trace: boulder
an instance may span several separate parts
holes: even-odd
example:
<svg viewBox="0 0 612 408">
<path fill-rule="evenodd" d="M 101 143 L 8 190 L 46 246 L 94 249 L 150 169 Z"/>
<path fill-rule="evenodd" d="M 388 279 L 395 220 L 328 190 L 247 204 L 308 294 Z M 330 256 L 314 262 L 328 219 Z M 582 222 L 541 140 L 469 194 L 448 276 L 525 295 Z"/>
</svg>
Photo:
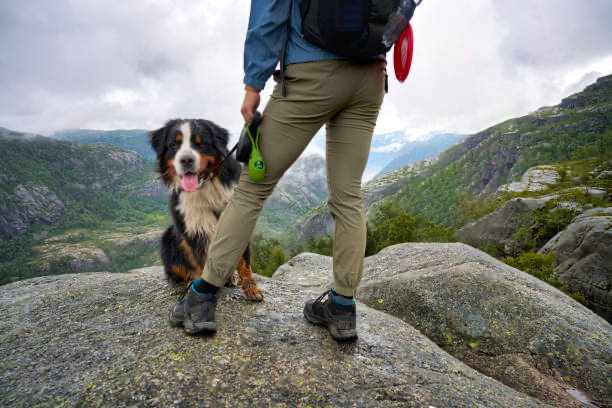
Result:
<svg viewBox="0 0 612 408">
<path fill-rule="evenodd" d="M 442 244 L 412 243 L 388 247 L 365 261 L 364 278 L 357 296 L 361 301 L 406 321 L 453 355 L 474 368 L 520 391 L 556 406 L 580 406 L 565 390 L 575 387 L 594 400 L 611 401 L 612 355 L 612 326 L 587 308 L 540 280 L 505 264 L 481 251 L 460 243 Z"/>
<path fill-rule="evenodd" d="M 435 243 L 407 243 L 389 247 L 365 260 L 364 275 L 356 298 L 371 307 L 395 316 L 419 330 L 449 353 L 481 372 L 496 379 L 517 390 L 554 405 L 564 407 L 585 406 L 573 397 L 579 390 L 594 401 L 612 401 L 610 382 L 612 375 L 612 326 L 594 313 L 556 289 L 533 277 L 501 262 L 481 251 L 460 243 L 443 244 Z M 331 263 L 326 261 L 308 268 L 306 260 L 313 264 L 315 257 L 303 254 L 290 261 L 299 267 L 284 269 L 282 280 L 289 281 L 298 277 L 311 276 L 321 283 L 322 269 Z M 331 267 L 327 272 L 328 281 L 321 288 L 331 285 Z"/>
<path fill-rule="evenodd" d="M 325 202 L 299 219 L 295 227 L 297 242 L 304 242 L 308 241 L 310 237 L 318 238 L 328 235 L 333 235 L 334 231 L 334 221 L 327 206 L 327 202 Z"/>
<path fill-rule="evenodd" d="M 299 285 L 303 287 L 317 287 L 322 288 L 330 283 L 331 278 L 330 271 L 332 271 L 332 258 L 328 256 L 305 252 L 298 255 L 279 267 L 272 277 L 276 280 Z"/>
<path fill-rule="evenodd" d="M 490 242 L 495 242 L 504 246 L 506 253 L 510 252 L 509 244 L 511 243 L 512 235 L 524 226 L 529 226 L 532 222 L 532 214 L 537 210 L 545 207 L 546 203 L 550 200 L 557 197 L 555 194 L 541 198 L 515 198 L 507 201 L 500 207 L 483 217 L 471 223 L 464 226 L 457 231 L 457 239 L 462 242 L 476 246 L 485 245 Z"/>
<path fill-rule="evenodd" d="M 267 297 L 263 303 L 247 302 L 240 288 L 223 289 L 216 318 L 221 326 L 215 336 L 192 337 L 166 323 L 167 313 L 178 297 L 164 278 L 161 266 L 121 274 L 95 273 L 41 277 L 0 287 L 0 406 L 93 406 L 116 407 L 139 406 L 239 406 L 260 407 L 266 406 L 455 407 L 541 407 L 545 405 L 469 368 L 443 351 L 419 332 L 395 317 L 358 304 L 359 340 L 346 344 L 336 343 L 325 329 L 308 325 L 302 317 L 303 302 L 319 293 L 277 280 L 257 278 Z"/>
<path fill-rule="evenodd" d="M 110 260 L 107 255 L 102 249 L 77 243 L 54 242 L 51 238 L 44 243 L 34 248 L 38 258 L 41 270 L 40 274 L 54 273 L 58 273 L 58 268 L 65 268 L 67 272 L 75 273 L 84 272 L 95 270 L 103 270 L 110 265 Z"/>
<path fill-rule="evenodd" d="M 569 291 L 581 293 L 589 303 L 591 309 L 612 323 L 612 207 L 590 209 L 575 218 L 572 223 L 543 246 L 539 252 L 545 254 L 555 252 L 554 273 L 560 281 L 567 282 Z"/>
</svg>

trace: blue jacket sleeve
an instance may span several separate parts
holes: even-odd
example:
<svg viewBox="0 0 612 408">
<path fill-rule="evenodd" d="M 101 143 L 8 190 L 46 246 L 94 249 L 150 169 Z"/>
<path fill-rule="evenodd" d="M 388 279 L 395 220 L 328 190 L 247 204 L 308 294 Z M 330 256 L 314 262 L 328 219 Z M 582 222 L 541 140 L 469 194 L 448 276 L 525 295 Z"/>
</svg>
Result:
<svg viewBox="0 0 612 408">
<path fill-rule="evenodd" d="M 249 21 L 244 50 L 244 83 L 258 89 L 263 89 L 265 84 L 272 74 L 280 58 L 281 49 L 287 34 L 287 22 L 290 10 L 290 0 L 252 0 Z"/>
</svg>

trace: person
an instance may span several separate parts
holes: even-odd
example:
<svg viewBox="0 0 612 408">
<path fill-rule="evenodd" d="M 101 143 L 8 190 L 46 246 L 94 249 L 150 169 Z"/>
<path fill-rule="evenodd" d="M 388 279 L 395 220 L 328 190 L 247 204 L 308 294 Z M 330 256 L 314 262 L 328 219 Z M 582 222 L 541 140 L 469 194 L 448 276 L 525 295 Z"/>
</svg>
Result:
<svg viewBox="0 0 612 408">
<path fill-rule="evenodd" d="M 287 37 L 285 60 L 286 96 L 282 92 L 283 85 L 277 70 L 274 76 L 276 85 L 263 112 L 263 120 L 260 126 L 260 149 L 266 165 L 265 178 L 260 182 L 252 181 L 245 166 L 230 201 L 220 217 L 209 248 L 202 278 L 194 282 L 188 293 L 184 312 L 195 328 L 192 332 L 216 330 L 215 313 L 219 289 L 227 280 L 249 242 L 264 203 L 284 173 L 296 160 L 322 126 L 326 124 L 326 166 L 329 191 L 328 206 L 335 221 L 333 257 L 333 287 L 317 298 L 308 301 L 303 311 L 309 323 L 326 326 L 334 339 L 340 341 L 357 339 L 354 295 L 362 276 L 366 241 L 366 222 L 361 193 L 362 176 L 368 159 L 373 132 L 385 94 L 386 66 L 385 56 L 358 61 L 346 59 L 310 44 L 302 36 L 300 11 L 296 0 L 252 0 L 244 51 L 245 94 L 240 113 L 248 124 L 260 103 L 260 92 L 274 72 L 280 58 L 283 43 Z"/>
</svg>

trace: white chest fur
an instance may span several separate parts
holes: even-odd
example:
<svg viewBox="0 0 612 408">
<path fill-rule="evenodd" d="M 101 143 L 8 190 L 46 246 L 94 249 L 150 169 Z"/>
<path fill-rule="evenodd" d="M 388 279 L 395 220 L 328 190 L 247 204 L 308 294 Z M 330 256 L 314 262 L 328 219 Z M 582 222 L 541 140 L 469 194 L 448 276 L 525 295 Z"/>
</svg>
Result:
<svg viewBox="0 0 612 408">
<path fill-rule="evenodd" d="M 210 238 L 214 231 L 217 221 L 214 212 L 220 213 L 226 206 L 233 192 L 233 188 L 225 188 L 217 178 L 204 183 L 194 192 L 189 193 L 182 191 L 179 196 L 179 203 L 176 208 L 184 216 L 186 232 L 189 236 L 203 235 Z"/>
</svg>

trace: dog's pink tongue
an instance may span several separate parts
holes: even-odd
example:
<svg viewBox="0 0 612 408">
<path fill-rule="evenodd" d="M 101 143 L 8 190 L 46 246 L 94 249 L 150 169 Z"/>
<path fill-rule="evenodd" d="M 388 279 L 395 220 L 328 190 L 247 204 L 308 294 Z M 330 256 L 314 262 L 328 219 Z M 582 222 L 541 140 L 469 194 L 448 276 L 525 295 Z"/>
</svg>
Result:
<svg viewBox="0 0 612 408">
<path fill-rule="evenodd" d="M 184 191 L 189 192 L 195 192 L 198 186 L 198 178 L 196 174 L 189 173 L 191 174 L 186 174 L 182 176 L 182 187 Z"/>
</svg>

